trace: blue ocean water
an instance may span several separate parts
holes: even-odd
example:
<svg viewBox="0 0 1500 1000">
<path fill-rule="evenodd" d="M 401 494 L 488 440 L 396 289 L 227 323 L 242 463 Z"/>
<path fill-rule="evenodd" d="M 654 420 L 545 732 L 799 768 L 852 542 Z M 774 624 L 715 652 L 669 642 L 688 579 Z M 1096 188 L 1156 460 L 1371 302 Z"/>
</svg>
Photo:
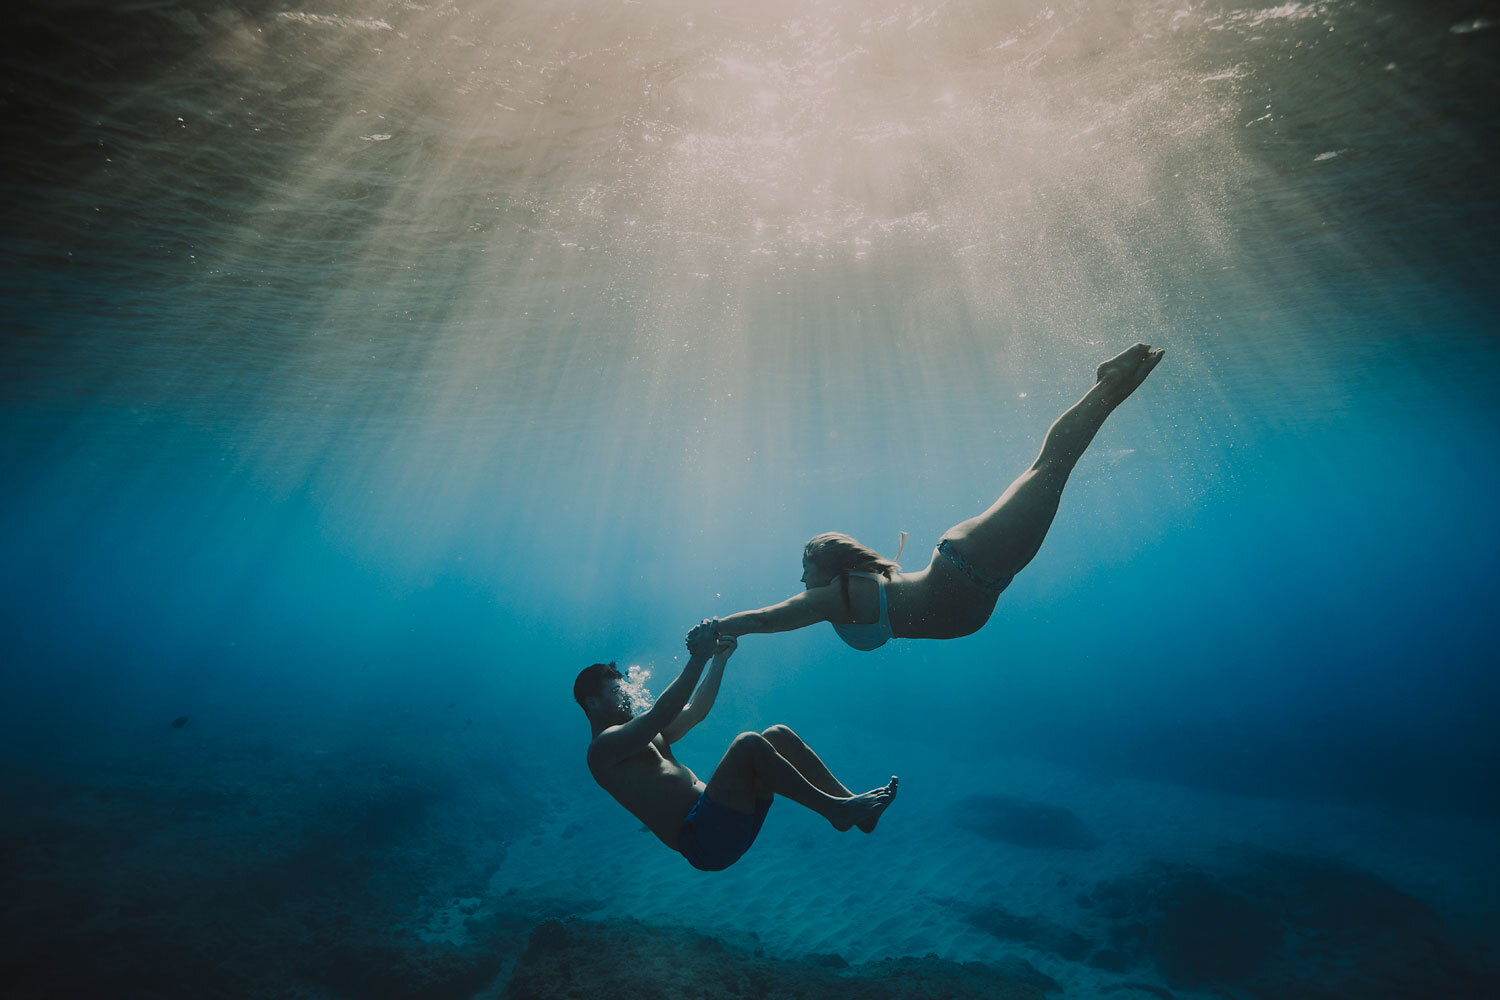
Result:
<svg viewBox="0 0 1500 1000">
<path fill-rule="evenodd" d="M 980 919 L 943 872 L 1061 873 L 1018 910 L 1064 925 L 1077 890 L 1175 853 L 1247 846 L 1350 864 L 1432 908 L 1477 978 L 1495 972 L 1500 681 L 1494 669 L 1500 421 L 1496 400 L 1496 7 L 1485 3 L 826 3 L 336 3 L 313 10 L 257 2 L 69 3 L 6 14 L 0 490 L 0 730 L 8 916 L 0 969 L 21 995 L 216 995 L 372 996 L 372 950 L 448 947 L 453 977 L 394 979 L 388 995 L 500 996 L 533 927 L 544 919 L 635 914 L 716 936 L 758 932 L 767 954 L 991 960 L 1007 948 L 1081 995 L 1124 981 L 1291 996 L 1260 964 L 1203 975 L 1142 956 L 1120 972 Z M 852 652 L 825 627 L 744 640 L 713 713 L 680 755 L 704 776 L 734 733 L 787 722 L 864 788 L 901 772 L 903 795 L 863 854 L 841 854 L 786 804 L 733 876 L 738 909 L 649 910 L 708 883 L 631 826 L 582 765 L 589 729 L 569 694 L 577 670 L 600 659 L 647 667 L 658 691 L 681 669 L 683 633 L 698 619 L 767 604 L 799 590 L 801 544 L 816 531 L 843 530 L 919 569 L 945 528 L 982 510 L 1033 458 L 1049 423 L 1091 385 L 1095 364 L 1139 339 L 1167 348 L 1164 364 L 1109 421 L 1074 474 L 1047 542 L 976 636 Z M 953 805 L 977 794 L 1063 807 L 1091 825 L 1108 863 L 951 840 Z M 896 866 L 877 927 L 828 924 L 847 901 L 824 884 Z M 1438 978 L 1347 995 L 1485 995 L 1429 963 Z M 438 919 L 458 899 L 469 930 L 388 937 Z M 756 878 L 795 881 L 800 917 Z"/>
</svg>

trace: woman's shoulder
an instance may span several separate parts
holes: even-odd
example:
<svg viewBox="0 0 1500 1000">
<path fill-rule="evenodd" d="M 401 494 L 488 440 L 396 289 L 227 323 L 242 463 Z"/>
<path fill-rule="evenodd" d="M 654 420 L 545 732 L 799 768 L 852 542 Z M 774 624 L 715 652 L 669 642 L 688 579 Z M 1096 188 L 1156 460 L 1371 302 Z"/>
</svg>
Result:
<svg viewBox="0 0 1500 1000">
<path fill-rule="evenodd" d="M 899 568 L 893 569 L 885 579 L 886 585 L 897 589 L 919 585 L 927 576 L 927 567 L 919 570 L 903 570 Z"/>
</svg>

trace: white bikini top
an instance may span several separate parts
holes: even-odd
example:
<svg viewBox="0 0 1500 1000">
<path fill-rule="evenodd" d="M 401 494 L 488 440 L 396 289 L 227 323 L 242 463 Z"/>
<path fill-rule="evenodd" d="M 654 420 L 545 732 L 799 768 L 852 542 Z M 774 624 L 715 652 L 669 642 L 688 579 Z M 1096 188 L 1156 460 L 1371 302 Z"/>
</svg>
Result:
<svg viewBox="0 0 1500 1000">
<path fill-rule="evenodd" d="M 876 581 L 879 600 L 879 616 L 875 622 L 867 624 L 833 624 L 834 629 L 843 641 L 856 650 L 869 651 L 878 648 L 894 637 L 889 620 L 885 578 L 881 575 L 858 572 L 849 572 L 846 576 L 867 578 Z"/>
</svg>

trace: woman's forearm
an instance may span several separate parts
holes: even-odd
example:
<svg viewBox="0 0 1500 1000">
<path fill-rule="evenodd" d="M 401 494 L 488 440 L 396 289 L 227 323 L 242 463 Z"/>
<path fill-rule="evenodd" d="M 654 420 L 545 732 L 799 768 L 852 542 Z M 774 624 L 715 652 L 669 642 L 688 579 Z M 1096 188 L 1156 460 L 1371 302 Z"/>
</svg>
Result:
<svg viewBox="0 0 1500 1000">
<path fill-rule="evenodd" d="M 765 608 L 760 610 L 739 612 L 716 620 L 715 627 L 717 634 L 722 636 L 737 637 L 747 634 L 758 634 L 776 630 L 765 626 Z"/>
<path fill-rule="evenodd" d="M 746 634 L 785 632 L 828 620 L 826 609 L 830 587 L 821 590 L 804 592 L 775 605 L 759 609 L 739 612 L 717 620 L 716 628 L 720 635 L 737 637 Z"/>
</svg>

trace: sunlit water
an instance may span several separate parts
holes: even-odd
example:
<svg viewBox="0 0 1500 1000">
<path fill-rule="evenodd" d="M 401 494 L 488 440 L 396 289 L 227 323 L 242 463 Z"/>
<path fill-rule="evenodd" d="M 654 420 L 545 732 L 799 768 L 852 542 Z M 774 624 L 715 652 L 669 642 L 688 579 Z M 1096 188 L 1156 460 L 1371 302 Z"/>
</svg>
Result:
<svg viewBox="0 0 1500 1000">
<path fill-rule="evenodd" d="M 746 640 L 688 762 L 705 774 L 735 731 L 789 721 L 869 784 L 910 769 L 911 823 L 961 790 L 944 783 L 1022 758 L 1098 781 L 1138 779 L 1316 809 L 1347 803 L 1484 824 L 1496 821 L 1497 460 L 1494 5 L 1371 3 L 599 3 L 76 6 L 8 13 L 3 301 L 3 734 L 8 769 L 43 784 L 240 766 L 259 755 L 337 785 L 345 758 L 431 777 L 449 803 L 510 788 L 532 804 L 492 830 L 495 858 L 565 805 L 618 817 L 581 766 L 588 728 L 567 694 L 579 667 L 609 658 L 649 668 L 658 691 L 679 667 L 682 633 L 698 618 L 771 602 L 797 589 L 800 545 L 817 530 L 846 530 L 920 567 L 944 528 L 981 510 L 1031 460 L 1049 423 L 1087 388 L 1097 362 L 1139 339 L 1167 347 L 1166 362 L 1106 427 L 1073 477 L 1049 541 L 975 638 L 851 653 L 825 629 Z M 1496 934 L 1493 856 L 1447 854 L 1445 912 L 1483 936 Z M 1417 836 L 1390 864 L 1424 870 L 1443 849 Z"/>
</svg>

